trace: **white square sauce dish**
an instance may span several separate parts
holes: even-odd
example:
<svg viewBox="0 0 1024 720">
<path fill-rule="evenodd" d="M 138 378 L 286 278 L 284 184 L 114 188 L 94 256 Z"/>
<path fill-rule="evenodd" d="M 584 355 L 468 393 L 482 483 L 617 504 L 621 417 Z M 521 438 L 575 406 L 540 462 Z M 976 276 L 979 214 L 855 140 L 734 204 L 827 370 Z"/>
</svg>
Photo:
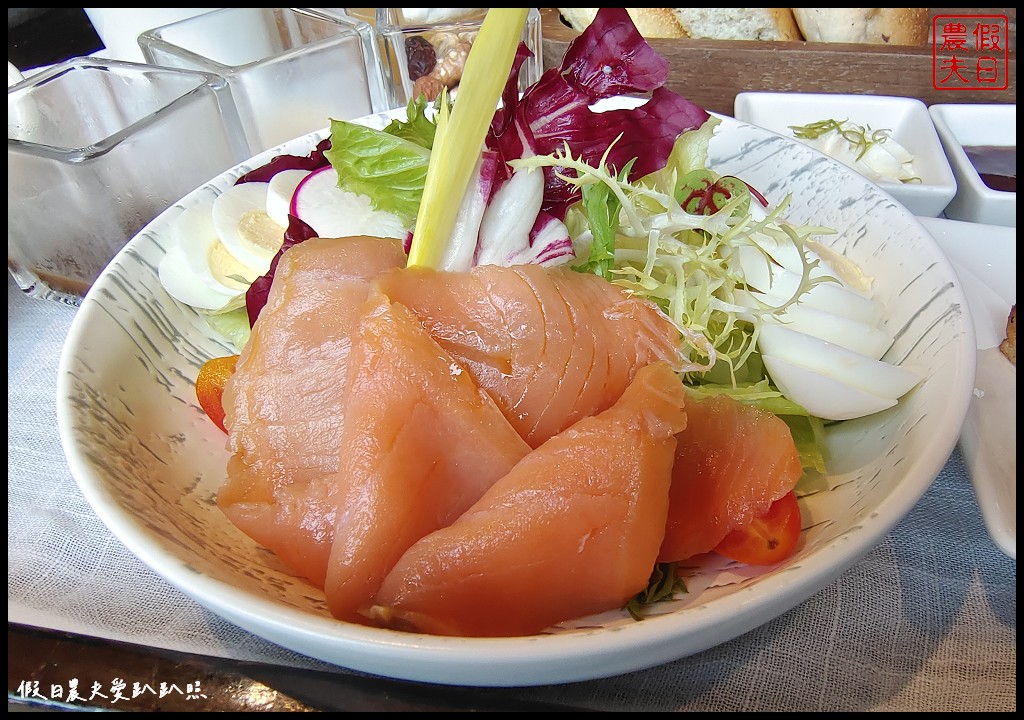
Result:
<svg viewBox="0 0 1024 720">
<path fill-rule="evenodd" d="M 971 222 L 1016 228 L 1016 103 L 1010 104 L 933 104 L 929 110 L 956 178 L 957 191 L 944 213 L 948 218 Z"/>
<path fill-rule="evenodd" d="M 957 183 L 926 106 L 918 99 L 886 96 L 819 93 L 745 92 L 736 96 L 734 110 L 736 119 L 798 140 L 847 164 L 860 172 L 916 215 L 926 217 L 939 217 L 957 192 Z"/>
</svg>

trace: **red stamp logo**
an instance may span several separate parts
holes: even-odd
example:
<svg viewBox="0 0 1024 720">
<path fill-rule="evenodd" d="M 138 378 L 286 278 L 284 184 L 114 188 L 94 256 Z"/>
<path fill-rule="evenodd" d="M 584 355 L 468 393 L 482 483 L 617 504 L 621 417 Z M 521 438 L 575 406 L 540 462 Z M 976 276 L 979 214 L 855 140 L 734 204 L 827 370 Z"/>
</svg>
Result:
<svg viewBox="0 0 1024 720">
<path fill-rule="evenodd" d="M 933 20 L 932 36 L 933 52 L 933 87 L 938 90 L 1005 90 L 1009 87 L 1008 68 L 1008 17 L 1000 15 L 936 15 Z"/>
</svg>

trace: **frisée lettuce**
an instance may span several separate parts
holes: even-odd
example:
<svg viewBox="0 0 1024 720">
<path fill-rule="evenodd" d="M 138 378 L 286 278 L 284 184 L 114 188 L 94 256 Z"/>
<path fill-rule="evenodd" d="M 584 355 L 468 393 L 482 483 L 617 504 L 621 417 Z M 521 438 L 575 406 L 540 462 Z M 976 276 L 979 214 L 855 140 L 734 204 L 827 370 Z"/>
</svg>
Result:
<svg viewBox="0 0 1024 720">
<path fill-rule="evenodd" d="M 700 162 L 698 176 L 692 171 L 677 173 L 707 153 L 707 139 L 721 121 L 711 117 L 700 129 L 679 135 L 673 155 L 689 160 L 675 163 L 674 168 L 655 172 L 633 183 L 625 178 L 627 171 L 616 174 L 608 168 L 605 156 L 595 167 L 573 155 L 568 145 L 550 155 L 513 160 L 510 164 L 517 169 L 555 168 L 564 181 L 580 189 L 584 201 L 569 208 L 568 226 L 590 268 L 631 292 L 656 302 L 679 326 L 692 332 L 685 336 L 691 350 L 690 360 L 701 364 L 700 374 L 709 371 L 720 360 L 729 366 L 731 375 L 744 365 L 754 351 L 759 323 L 744 323 L 741 316 L 783 311 L 814 286 L 831 278 L 810 272 L 819 263 L 802 251 L 807 237 L 834 232 L 825 227 L 795 227 L 782 218 L 789 199 L 766 212 L 754 213 L 750 193 L 742 182 L 716 186 L 718 178 Z M 737 301 L 736 291 L 746 289 L 746 280 L 735 256 L 739 247 L 749 247 L 764 253 L 758 235 L 794 245 L 803 268 L 799 283 L 787 301 L 769 310 L 751 309 Z M 701 200 L 695 213 L 682 206 L 699 191 L 702 198 L 716 196 L 715 186 L 720 200 Z M 573 169 L 573 176 L 560 169 Z"/>
</svg>

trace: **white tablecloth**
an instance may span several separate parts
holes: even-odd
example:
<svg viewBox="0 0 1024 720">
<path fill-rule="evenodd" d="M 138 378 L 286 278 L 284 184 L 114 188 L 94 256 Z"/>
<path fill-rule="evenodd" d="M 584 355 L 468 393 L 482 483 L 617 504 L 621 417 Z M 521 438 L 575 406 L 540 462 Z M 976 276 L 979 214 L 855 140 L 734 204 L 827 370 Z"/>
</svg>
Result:
<svg viewBox="0 0 1024 720">
<path fill-rule="evenodd" d="M 515 696 L 603 710 L 633 711 L 1016 711 L 1016 563 L 998 550 L 987 534 L 958 449 L 921 501 L 877 548 L 817 595 L 772 622 L 710 650 L 649 670 L 597 681 L 518 689 Z M 65 461 L 57 432 L 54 399 L 59 353 L 74 316 L 74 308 L 23 296 L 8 278 L 9 431 L 8 492 L 9 621 L 194 653 L 346 672 L 300 656 L 255 637 L 208 612 L 150 571 L 107 530 L 79 492 Z"/>
</svg>

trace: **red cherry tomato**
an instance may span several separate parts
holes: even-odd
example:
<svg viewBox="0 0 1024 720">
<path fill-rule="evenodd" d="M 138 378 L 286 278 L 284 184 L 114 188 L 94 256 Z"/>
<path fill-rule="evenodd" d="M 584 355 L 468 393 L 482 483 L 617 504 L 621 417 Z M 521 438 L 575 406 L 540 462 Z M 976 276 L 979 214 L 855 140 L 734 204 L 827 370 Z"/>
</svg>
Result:
<svg viewBox="0 0 1024 720">
<path fill-rule="evenodd" d="M 227 432 L 224 424 L 225 414 L 223 407 L 222 400 L 225 384 L 235 371 L 238 355 L 219 357 L 208 360 L 201 368 L 196 380 L 196 396 L 205 413 L 222 431 Z"/>
<path fill-rule="evenodd" d="M 718 553 L 733 560 L 753 565 L 768 565 L 782 561 L 792 554 L 799 539 L 801 528 L 801 518 L 799 505 L 795 493 L 791 491 L 774 503 L 764 515 L 756 518 L 747 526 L 732 530 L 714 550 Z"/>
</svg>

